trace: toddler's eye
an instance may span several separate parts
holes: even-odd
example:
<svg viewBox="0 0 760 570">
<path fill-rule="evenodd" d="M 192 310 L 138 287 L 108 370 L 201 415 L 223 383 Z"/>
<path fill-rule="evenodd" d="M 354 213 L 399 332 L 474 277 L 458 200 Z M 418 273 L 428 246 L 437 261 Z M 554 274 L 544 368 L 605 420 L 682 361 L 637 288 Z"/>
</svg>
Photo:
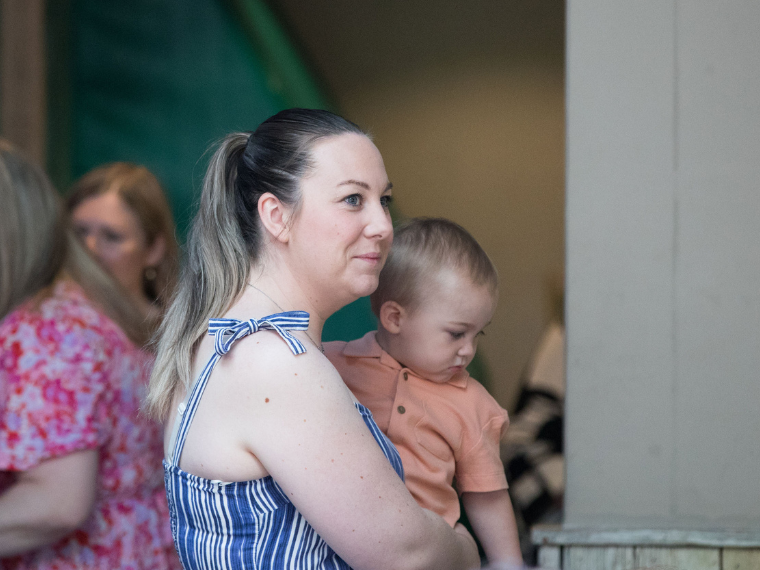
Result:
<svg viewBox="0 0 760 570">
<path fill-rule="evenodd" d="M 390 194 L 386 196 L 382 196 L 380 200 L 383 208 L 388 208 L 393 200 L 393 198 Z"/>
<path fill-rule="evenodd" d="M 485 331 L 479 331 L 476 336 L 485 336 Z"/>
<path fill-rule="evenodd" d="M 450 331 L 449 333 L 454 340 L 458 340 L 464 337 L 465 333 L 463 332 L 454 331 Z"/>
<path fill-rule="evenodd" d="M 353 194 L 344 198 L 344 202 L 350 206 L 359 206 L 361 203 L 361 196 L 358 194 Z"/>
</svg>

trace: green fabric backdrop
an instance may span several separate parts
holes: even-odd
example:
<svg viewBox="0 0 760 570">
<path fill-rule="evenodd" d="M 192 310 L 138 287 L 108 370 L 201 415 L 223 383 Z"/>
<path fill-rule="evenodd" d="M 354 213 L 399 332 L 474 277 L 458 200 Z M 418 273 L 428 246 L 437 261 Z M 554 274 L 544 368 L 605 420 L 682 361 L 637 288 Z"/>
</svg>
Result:
<svg viewBox="0 0 760 570">
<path fill-rule="evenodd" d="M 52 0 L 48 8 L 51 55 L 51 121 L 50 170 L 61 188 L 96 165 L 115 160 L 126 160 L 144 164 L 160 177 L 167 190 L 182 241 L 194 211 L 211 143 L 234 130 L 252 130 L 267 117 L 286 107 L 332 108 L 318 84 L 268 6 L 259 0 L 74 0 L 68 3 Z M 352 339 L 376 327 L 367 299 L 361 299 L 333 316 L 325 326 L 324 340 Z"/>
</svg>

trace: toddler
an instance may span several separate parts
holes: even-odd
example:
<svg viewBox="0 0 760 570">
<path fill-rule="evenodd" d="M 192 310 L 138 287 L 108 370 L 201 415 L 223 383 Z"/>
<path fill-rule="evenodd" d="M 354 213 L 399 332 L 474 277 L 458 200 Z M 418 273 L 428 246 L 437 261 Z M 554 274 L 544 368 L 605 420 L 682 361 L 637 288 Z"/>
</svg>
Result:
<svg viewBox="0 0 760 570">
<path fill-rule="evenodd" d="M 420 505 L 441 515 L 453 527 L 460 516 L 458 491 L 461 495 L 466 514 L 491 563 L 499 561 L 521 566 L 522 562 L 516 525 L 498 445 L 509 424 L 508 415 L 477 381 L 469 377 L 466 368 L 475 354 L 477 342 L 496 309 L 498 280 L 494 265 L 473 237 L 459 225 L 444 219 L 413 219 L 396 230 L 390 255 L 380 275 L 379 287 L 371 298 L 373 312 L 378 316 L 378 329 L 355 341 L 325 343 L 325 352 L 357 399 L 371 410 L 378 425 L 396 446 L 401 456 L 408 488 Z"/>
</svg>

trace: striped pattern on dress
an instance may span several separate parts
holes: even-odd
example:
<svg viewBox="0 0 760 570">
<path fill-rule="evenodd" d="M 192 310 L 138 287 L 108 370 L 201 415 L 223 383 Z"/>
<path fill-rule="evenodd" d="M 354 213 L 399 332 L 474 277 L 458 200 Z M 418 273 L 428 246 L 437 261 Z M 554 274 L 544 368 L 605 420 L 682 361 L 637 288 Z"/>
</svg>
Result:
<svg viewBox="0 0 760 570">
<path fill-rule="evenodd" d="M 215 335 L 215 351 L 192 389 L 186 405 L 180 405 L 180 422 L 173 451 L 168 461 L 164 461 L 165 481 L 175 547 L 186 570 L 236 570 L 240 569 L 299 570 L 350 570 L 348 566 L 321 538 L 297 510 L 271 476 L 251 481 L 229 483 L 201 478 L 182 471 L 178 466 L 187 433 L 201 397 L 215 364 L 240 338 L 264 329 L 275 330 L 287 343 L 294 354 L 304 353 L 306 349 L 288 330 L 307 330 L 309 313 L 298 311 L 276 314 L 259 320 L 239 321 L 231 319 L 214 319 L 210 321 L 209 334 Z M 357 402 L 356 409 L 396 471 L 403 480 L 403 470 L 397 450 L 377 426 L 369 410 Z"/>
</svg>

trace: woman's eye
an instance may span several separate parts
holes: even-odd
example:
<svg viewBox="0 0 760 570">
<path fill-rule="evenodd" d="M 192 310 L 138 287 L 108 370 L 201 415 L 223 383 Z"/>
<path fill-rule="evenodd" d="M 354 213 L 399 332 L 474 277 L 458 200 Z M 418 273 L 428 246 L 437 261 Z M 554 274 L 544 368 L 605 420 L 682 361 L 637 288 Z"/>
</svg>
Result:
<svg viewBox="0 0 760 570">
<path fill-rule="evenodd" d="M 383 208 L 388 208 L 393 200 L 393 197 L 390 195 L 386 196 L 382 196 L 380 200 Z"/>
<path fill-rule="evenodd" d="M 75 225 L 74 230 L 75 235 L 81 239 L 85 239 L 89 233 L 88 229 L 85 227 L 80 226 L 76 226 Z"/>
<path fill-rule="evenodd" d="M 117 243 L 121 241 L 122 241 L 122 235 L 114 232 L 107 231 L 103 233 L 104 240 L 111 243 Z"/>
<path fill-rule="evenodd" d="M 361 203 L 361 196 L 358 194 L 353 194 L 344 198 L 344 202 L 348 204 L 350 206 L 359 206 Z"/>
</svg>

